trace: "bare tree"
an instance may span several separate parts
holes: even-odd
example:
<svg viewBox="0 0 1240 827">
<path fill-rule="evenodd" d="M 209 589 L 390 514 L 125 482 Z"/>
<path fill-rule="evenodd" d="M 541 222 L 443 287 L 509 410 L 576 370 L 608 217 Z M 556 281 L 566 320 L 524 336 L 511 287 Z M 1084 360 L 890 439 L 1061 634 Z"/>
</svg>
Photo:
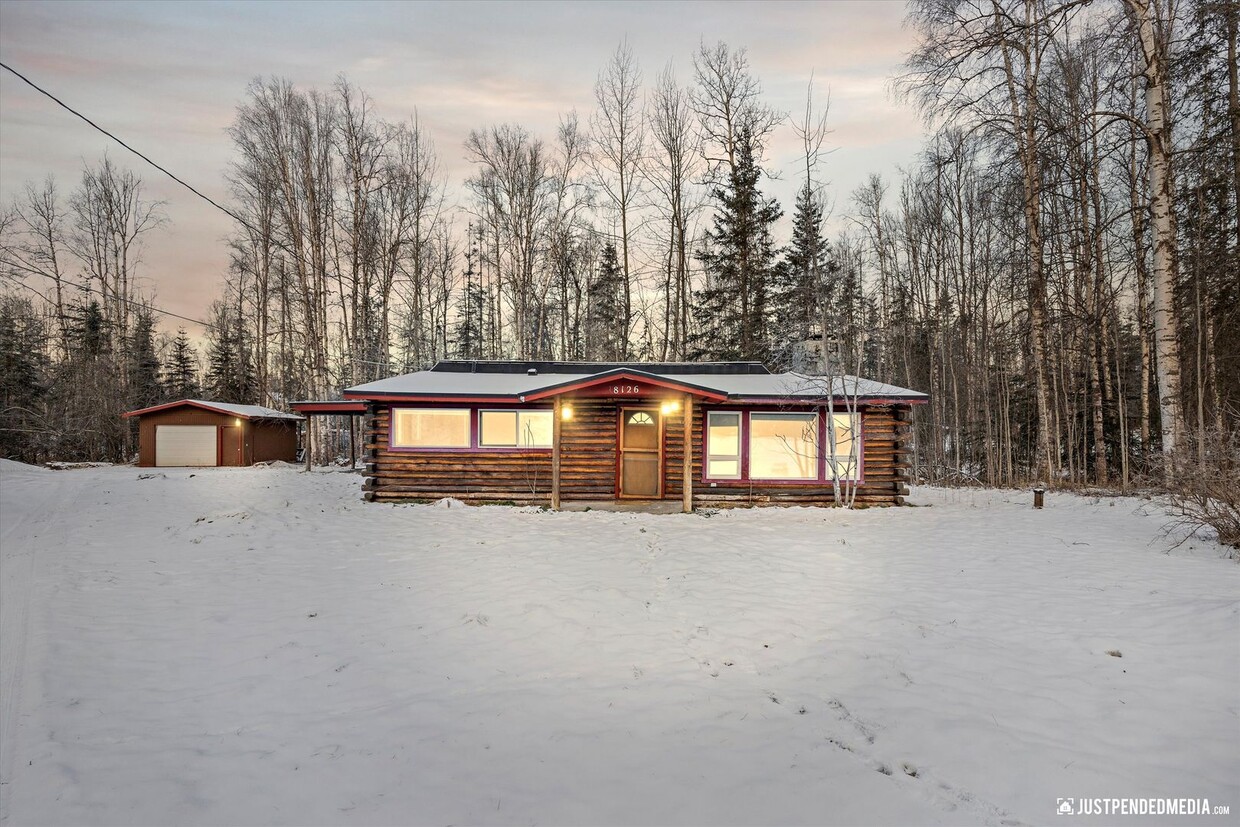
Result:
<svg viewBox="0 0 1240 827">
<path fill-rule="evenodd" d="M 1151 225 L 1153 237 L 1153 319 L 1162 447 L 1164 455 L 1171 455 L 1183 440 L 1184 420 L 1180 398 L 1181 373 L 1178 320 L 1175 305 L 1175 292 L 1177 280 L 1175 195 L 1170 90 L 1170 46 L 1174 21 L 1171 0 L 1123 0 L 1133 19 L 1134 33 L 1139 43 L 1145 87 L 1145 117 L 1141 127 L 1147 146 Z"/>
<path fill-rule="evenodd" d="M 726 43 L 720 42 L 711 48 L 702 42 L 694 56 L 695 85 L 690 94 L 691 103 L 698 118 L 703 137 L 702 149 L 713 175 L 718 176 L 719 167 L 726 166 L 727 174 L 736 175 L 738 150 L 742 139 L 750 145 L 756 158 L 761 156 L 769 135 L 783 119 L 782 115 L 761 101 L 761 83 L 751 74 L 746 49 L 731 49 Z"/>
<path fill-rule="evenodd" d="M 136 271 L 140 258 L 142 236 L 164 223 L 163 204 L 143 198 L 141 180 L 131 171 L 119 169 L 106 156 L 98 166 L 84 168 L 80 185 L 68 201 L 72 219 L 68 238 L 69 246 L 84 268 L 89 281 L 98 283 L 105 318 L 118 342 L 124 341 L 129 333 L 133 302 L 137 292 Z"/>
<path fill-rule="evenodd" d="M 544 312 L 544 300 L 550 286 L 546 270 L 541 265 L 549 222 L 554 217 L 555 191 L 550 157 L 543 142 L 534 138 L 522 127 L 507 124 L 471 132 L 466 142 L 467 156 L 477 171 L 465 184 L 477 198 L 479 220 L 488 225 L 493 241 L 493 262 L 511 308 L 513 336 L 510 353 L 518 358 L 534 358 L 546 352 L 546 343 L 539 340 L 540 320 Z"/>
<path fill-rule="evenodd" d="M 699 172 L 700 142 L 688 93 L 677 82 L 670 63 L 660 75 L 648 101 L 648 120 L 654 145 L 646 166 L 646 177 L 657 196 L 657 206 L 667 227 L 664 243 L 664 266 L 661 359 L 686 357 L 690 330 L 692 289 L 690 274 L 690 243 L 693 217 L 701 205 L 700 195 L 694 191 L 693 182 Z"/>
<path fill-rule="evenodd" d="M 51 282 L 50 294 L 55 316 L 58 341 L 63 354 L 68 351 L 68 322 L 66 313 L 65 282 L 67 261 L 66 238 L 66 217 L 54 179 L 50 175 L 39 185 L 27 183 L 21 198 L 6 215 L 4 230 L 0 235 L 0 259 L 8 277 L 22 279 L 31 275 L 46 278 Z"/>
<path fill-rule="evenodd" d="M 646 124 L 641 98 L 641 71 L 626 39 L 617 48 L 609 62 L 597 79 L 594 90 L 597 108 L 591 120 L 592 134 L 592 160 L 599 189 L 610 204 L 618 220 L 623 284 L 623 326 L 625 334 L 622 340 L 626 347 L 633 323 L 633 300 L 634 284 L 630 249 L 632 212 L 635 203 L 640 199 L 642 183 L 641 173 L 646 141 Z"/>
</svg>

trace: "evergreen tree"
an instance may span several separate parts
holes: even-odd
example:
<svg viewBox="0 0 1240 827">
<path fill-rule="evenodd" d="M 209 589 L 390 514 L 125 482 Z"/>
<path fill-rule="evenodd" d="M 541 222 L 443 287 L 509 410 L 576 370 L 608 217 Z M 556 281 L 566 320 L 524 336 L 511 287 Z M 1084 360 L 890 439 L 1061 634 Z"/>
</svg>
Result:
<svg viewBox="0 0 1240 827">
<path fill-rule="evenodd" d="M 133 409 L 147 407 L 160 403 L 164 393 L 161 381 L 161 366 L 156 352 L 154 339 L 155 329 L 153 316 L 150 310 L 144 308 L 137 313 L 132 331 L 129 338 L 127 358 L 127 382 L 129 393 L 129 407 Z"/>
<path fill-rule="evenodd" d="M 777 253 L 770 230 L 783 213 L 774 200 L 765 198 L 758 187 L 762 171 L 754 154 L 756 142 L 746 129 L 738 137 L 736 164 L 724 185 L 711 188 L 716 207 L 712 229 L 707 232 L 708 244 L 695 256 L 704 266 L 707 285 L 699 292 L 696 313 L 699 330 L 692 347 L 694 357 L 722 360 L 742 359 L 766 361 L 771 357 L 770 316 L 770 296 Z"/>
<path fill-rule="evenodd" d="M 197 355 L 184 328 L 179 328 L 176 338 L 172 342 L 171 350 L 164 374 L 163 382 L 167 400 L 194 398 L 202 393 L 198 382 Z"/>
<path fill-rule="evenodd" d="M 40 410 L 49 386 L 46 328 L 29 299 L 6 295 L 0 298 L 0 456 L 28 462 L 38 462 L 45 454 L 39 438 L 46 425 Z"/>
<path fill-rule="evenodd" d="M 68 349 L 66 358 L 57 365 L 53 382 L 54 391 L 48 405 L 49 431 L 57 436 L 48 449 L 50 455 L 67 460 L 122 460 L 126 458 L 131 440 L 130 423 L 119 416 L 126 408 L 127 401 L 124 383 L 124 370 L 112 352 L 111 326 L 106 319 L 99 302 L 93 299 L 79 301 L 69 308 Z"/>
<path fill-rule="evenodd" d="M 596 277 L 589 287 L 589 307 L 587 317 L 587 358 L 596 361 L 619 361 L 623 359 L 626 348 L 625 284 L 623 269 L 619 262 L 615 243 L 608 242 L 603 249 Z"/>
<path fill-rule="evenodd" d="M 217 401 L 245 404 L 254 404 L 258 393 L 253 369 L 249 336 L 243 328 L 239 316 L 223 305 L 217 304 L 213 312 L 214 319 L 209 335 L 205 384 L 209 397 Z"/>
<path fill-rule="evenodd" d="M 832 302 L 839 265 L 834 259 L 829 244 L 823 235 L 823 206 L 807 184 L 799 192 L 795 207 L 791 240 L 777 269 L 772 299 L 774 326 L 772 361 L 781 368 L 792 368 L 793 347 L 817 333 L 828 334 L 823 328 L 825 312 Z"/>
<path fill-rule="evenodd" d="M 471 226 L 469 234 L 471 245 L 465 255 L 467 267 L 463 274 L 465 280 L 458 309 L 458 319 L 454 333 L 457 359 L 481 359 L 483 354 L 483 333 L 485 326 L 487 294 L 480 281 L 480 274 L 475 266 L 478 256 L 477 246 L 472 241 L 474 234 Z"/>
<path fill-rule="evenodd" d="M 87 302 L 80 302 L 71 308 L 69 337 L 72 344 L 80 357 L 94 358 L 108 354 L 111 350 L 109 331 L 110 327 L 97 300 L 91 300 Z"/>
</svg>

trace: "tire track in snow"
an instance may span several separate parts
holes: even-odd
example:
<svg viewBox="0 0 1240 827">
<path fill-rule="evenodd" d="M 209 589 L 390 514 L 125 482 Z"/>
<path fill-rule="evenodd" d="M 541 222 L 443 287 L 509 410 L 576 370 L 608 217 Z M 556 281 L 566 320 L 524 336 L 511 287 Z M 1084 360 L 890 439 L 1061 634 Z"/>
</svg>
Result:
<svg viewBox="0 0 1240 827">
<path fill-rule="evenodd" d="M 24 691 L 29 678 L 30 608 L 38 576 L 41 547 L 51 547 L 44 538 L 50 533 L 66 534 L 66 527 L 56 505 L 70 500 L 82 481 L 71 477 L 72 472 L 5 468 L 2 516 L 17 512 L 17 518 L 0 529 L 0 553 L 4 554 L 0 584 L 0 697 L 0 823 L 8 823 L 11 796 L 8 791 L 16 770 L 15 759 L 19 731 L 22 725 Z"/>
</svg>

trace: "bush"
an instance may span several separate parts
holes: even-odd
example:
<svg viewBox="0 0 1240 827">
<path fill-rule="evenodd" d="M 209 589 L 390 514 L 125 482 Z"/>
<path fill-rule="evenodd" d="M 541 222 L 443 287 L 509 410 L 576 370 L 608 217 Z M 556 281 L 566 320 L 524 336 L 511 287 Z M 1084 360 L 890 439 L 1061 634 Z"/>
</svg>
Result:
<svg viewBox="0 0 1240 827">
<path fill-rule="evenodd" d="M 1240 431 L 1220 432 L 1212 431 L 1192 440 L 1171 464 L 1172 473 L 1166 478 L 1171 512 L 1180 524 L 1192 526 L 1192 534 L 1204 527 L 1214 528 L 1219 542 L 1234 549 L 1232 557 L 1240 556 Z"/>
</svg>

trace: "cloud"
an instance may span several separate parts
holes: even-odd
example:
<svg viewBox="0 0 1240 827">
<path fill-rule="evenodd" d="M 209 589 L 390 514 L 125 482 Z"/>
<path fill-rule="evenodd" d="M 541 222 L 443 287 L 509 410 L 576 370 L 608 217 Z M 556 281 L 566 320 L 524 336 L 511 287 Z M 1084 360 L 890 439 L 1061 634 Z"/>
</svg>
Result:
<svg viewBox="0 0 1240 827">
<path fill-rule="evenodd" d="M 6 60 L 214 197 L 226 197 L 225 175 L 233 154 L 226 130 L 251 78 L 280 75 L 303 87 L 329 85 L 342 72 L 373 96 L 379 116 L 399 121 L 417 114 L 440 150 L 442 168 L 456 191 L 470 170 L 461 147 L 470 130 L 502 122 L 516 122 L 549 139 L 563 114 L 576 108 L 584 123 L 593 104 L 593 86 L 599 71 L 622 38 L 629 39 L 648 83 L 670 62 L 682 84 L 692 81 L 692 54 L 699 42 L 745 47 L 770 104 L 787 112 L 801 109 L 811 69 L 823 98 L 830 87 L 833 153 L 823 168 L 842 199 L 872 171 L 890 173 L 911 160 L 921 129 L 914 113 L 891 100 L 886 84 L 912 42 L 902 25 L 903 5 L 895 2 L 291 3 L 110 2 L 106 3 L 44 3 L 9 0 L 0 5 L 0 47 Z M 145 178 L 152 196 L 166 200 L 171 227 L 150 240 L 145 271 L 164 304 L 199 318 L 220 287 L 228 262 L 222 241 L 230 220 L 8 75 L 0 78 L 0 198 L 7 202 L 28 181 L 53 173 L 67 192 L 78 179 L 83 161 L 95 161 L 104 151 Z M 796 141 L 787 128 L 772 141 L 769 166 L 786 174 L 767 188 L 789 208 L 795 195 Z"/>
</svg>

